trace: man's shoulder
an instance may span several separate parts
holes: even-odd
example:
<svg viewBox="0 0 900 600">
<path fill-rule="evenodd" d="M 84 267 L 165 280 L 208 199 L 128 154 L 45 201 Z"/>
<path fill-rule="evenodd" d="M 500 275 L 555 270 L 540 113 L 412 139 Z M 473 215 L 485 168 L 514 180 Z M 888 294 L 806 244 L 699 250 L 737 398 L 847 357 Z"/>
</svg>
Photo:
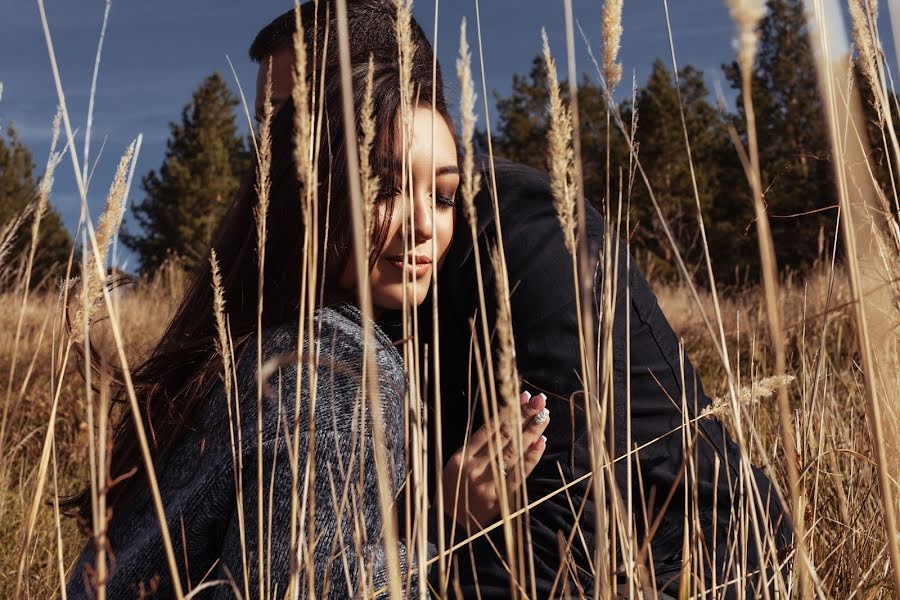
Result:
<svg viewBox="0 0 900 600">
<path fill-rule="evenodd" d="M 550 179 L 546 173 L 532 166 L 496 156 L 492 159 L 487 155 L 478 155 L 475 159 L 477 167 L 482 174 L 482 191 L 486 191 L 489 186 L 490 176 L 492 169 L 497 182 L 498 191 L 507 192 L 518 190 L 545 190 L 549 195 L 550 191 Z"/>
</svg>

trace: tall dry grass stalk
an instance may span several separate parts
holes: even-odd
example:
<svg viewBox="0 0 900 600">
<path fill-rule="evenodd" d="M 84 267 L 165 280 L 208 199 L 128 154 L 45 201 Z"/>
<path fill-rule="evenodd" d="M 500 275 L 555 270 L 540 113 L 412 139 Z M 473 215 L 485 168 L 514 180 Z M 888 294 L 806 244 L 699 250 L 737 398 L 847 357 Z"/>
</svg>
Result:
<svg viewBox="0 0 900 600">
<path fill-rule="evenodd" d="M 508 295 L 500 291 L 509 287 L 501 240 L 491 257 L 497 295 L 498 319 L 507 323 L 500 335 L 500 352 L 503 356 L 495 371 L 481 260 L 481 250 L 478 238 L 475 198 L 482 183 L 481 174 L 475 167 L 473 141 L 476 120 L 474 87 L 471 71 L 471 56 L 466 33 L 466 20 L 462 19 L 460 27 L 459 56 L 455 65 L 460 87 L 460 118 L 462 126 L 462 167 L 460 189 L 463 213 L 472 239 L 479 311 L 478 321 L 480 336 L 475 335 L 480 394 L 485 422 L 492 422 L 508 431 L 515 431 L 518 422 L 510 409 L 518 404 L 512 399 L 518 396 L 518 376 L 515 371 L 514 345 L 509 320 Z M 512 589 L 525 589 L 527 585 L 534 586 L 532 565 L 530 581 L 526 582 L 522 579 L 526 572 L 522 561 L 523 553 L 514 550 L 511 520 L 516 517 L 507 494 L 503 493 L 499 526 L 503 527 Z M 492 477 L 495 484 L 505 490 L 506 483 L 498 468 L 499 452 L 498 439 L 495 435 L 492 439 Z M 517 547 L 527 553 L 527 562 L 532 563 L 530 537 Z M 451 512 L 455 515 L 462 507 L 455 506 Z M 501 227 L 496 220 L 499 237 Z M 458 497 L 459 487 L 454 495 Z M 484 368 L 482 373 L 482 353 Z"/>
<path fill-rule="evenodd" d="M 115 340 L 116 350 L 124 380 L 128 400 L 148 481 L 155 514 L 160 525 L 167 566 L 172 577 L 175 596 L 180 600 L 183 596 L 179 572 L 177 568 L 172 544 L 155 474 L 155 470 L 147 441 L 125 352 L 119 316 L 106 285 L 101 285 L 100 289 L 109 314 L 109 323 Z M 79 221 L 85 223 L 90 243 L 91 257 L 95 265 L 101 268 L 105 264 L 93 225 L 87 217 L 87 185 L 81 173 L 74 143 L 74 136 L 70 121 L 43 0 L 38 0 L 38 10 L 46 43 L 70 156 L 81 202 L 81 215 Z M 20 593 L 26 562 L 26 553 L 36 522 L 40 500 L 46 481 L 47 467 L 55 429 L 55 420 L 63 378 L 61 376 L 54 393 L 30 511 L 23 538 L 22 550 L 17 573 L 16 596 Z M 72 339 L 62 348 L 59 372 L 64 374 L 73 341 Z M 68 289 L 63 289 L 64 308 L 68 301 Z M 101 279 L 105 277 L 105 271 L 99 274 Z M 71 266 L 71 257 L 67 272 Z"/>
<path fill-rule="evenodd" d="M 897 443 L 900 426 L 897 410 L 900 405 L 900 348 L 894 329 L 900 326 L 897 291 L 892 284 L 900 274 L 900 248 L 888 244 L 884 218 L 893 219 L 892 214 L 885 215 L 878 199 L 878 184 L 867 165 L 868 144 L 863 134 L 866 128 L 858 96 L 841 94 L 840 90 L 851 75 L 847 58 L 834 55 L 837 41 L 831 37 L 830 16 L 840 14 L 838 4 L 825 0 L 815 0 L 809 17 L 817 69 L 829 127 L 842 220 L 841 227 L 846 253 L 866 393 L 868 424 L 875 452 L 885 531 L 895 593 L 900 595 L 900 557 L 894 475 L 900 460 L 900 447 Z M 869 24 L 860 23 L 856 15 L 854 23 L 860 43 L 871 51 L 878 37 L 873 21 Z M 875 91 L 883 89 L 879 81 L 873 81 Z M 867 19 L 875 17 L 867 3 Z"/>
<path fill-rule="evenodd" d="M 363 313 L 363 335 L 364 343 L 365 379 L 362 383 L 371 406 L 370 413 L 373 422 L 374 456 L 379 482 L 378 488 L 379 504 L 384 525 L 383 536 L 386 553 L 389 595 L 393 600 L 399 599 L 402 591 L 398 550 L 398 536 L 390 491 L 388 487 L 389 473 L 383 436 L 382 410 L 378 384 L 378 373 L 373 352 L 366 350 L 372 348 L 373 332 L 373 311 L 371 293 L 368 283 L 368 262 L 364 252 L 365 247 L 364 212 L 359 167 L 359 147 L 357 142 L 356 121 L 354 110 L 346 0 L 337 0 L 336 7 L 339 58 L 343 104 L 344 133 L 346 142 L 351 214 L 351 229 L 353 241 L 353 261 L 355 265 L 359 306 Z M 420 577 L 420 592 L 424 591 L 425 581 Z M 404 19 L 398 5 L 398 23 Z"/>
<path fill-rule="evenodd" d="M 82 285 L 85 289 L 84 302 L 79 308 L 73 323 L 81 323 L 84 315 L 88 323 L 93 321 L 99 306 L 100 288 L 107 284 L 107 257 L 109 248 L 121 224 L 125 208 L 125 194 L 127 173 L 134 152 L 135 144 L 133 141 L 120 160 L 107 196 L 105 207 L 99 219 L 96 231 L 97 256 L 89 252 L 86 269 L 82 274 Z M 76 333 L 75 341 L 80 342 L 83 338 L 80 333 Z"/>
<path fill-rule="evenodd" d="M 518 406 L 518 401 L 508 399 L 504 402 L 498 397 L 501 392 L 497 384 L 498 379 L 492 355 L 492 343 L 487 319 L 483 275 L 480 266 L 480 253 L 477 234 L 473 229 L 472 234 L 476 265 L 476 275 L 481 317 L 481 333 L 487 378 L 479 384 L 485 423 L 492 423 L 496 427 L 508 427 L 500 410 L 502 403 L 504 407 Z M 503 493 L 500 499 L 500 517 L 499 524 L 502 528 L 511 590 L 523 591 L 526 587 L 524 561 L 532 562 L 530 538 L 523 544 L 515 543 L 523 535 L 514 535 L 513 526 L 517 525 L 521 534 L 521 521 L 514 524 L 513 508 L 509 494 Z M 495 278 L 503 278 L 508 289 L 508 275 L 494 168 L 489 110 L 486 98 L 488 94 L 486 85 L 480 19 L 480 3 L 476 0 L 475 5 L 477 35 L 486 126 L 488 151 L 489 181 L 491 186 L 496 237 L 496 265 L 493 269 Z M 458 72 L 471 81 L 471 72 L 468 45 L 461 43 Z M 474 196 L 477 189 L 474 173 L 469 175 L 471 183 L 468 192 L 472 192 L 472 199 L 464 210 L 471 225 L 476 219 L 474 208 Z M 499 300 L 503 306 L 498 305 L 498 312 L 511 312 L 509 296 Z M 505 490 L 506 481 L 498 481 L 499 474 L 492 471 L 495 484 Z M 474 108 L 474 92 L 467 103 Z M 465 39 L 464 24 L 461 33 L 461 41 Z M 530 584 L 534 590 L 533 568 Z M 474 125 L 474 113 L 470 116 Z"/>
<path fill-rule="evenodd" d="M 718 346 L 730 393 L 713 404 L 727 404 L 729 417 L 723 417 L 726 427 L 739 443 L 742 482 L 751 493 L 747 495 L 750 505 L 749 518 L 758 557 L 771 552 L 773 563 L 777 563 L 776 549 L 767 547 L 765 541 L 760 538 L 761 530 L 759 523 L 762 512 L 762 500 L 758 494 L 754 494 L 755 486 L 748 453 L 747 437 L 742 422 L 748 404 L 742 396 L 743 390 L 737 391 L 727 343 L 715 275 L 710 254 L 703 217 L 684 105 L 669 14 L 668 2 L 664 1 L 667 29 L 681 123 L 689 169 L 706 271 L 710 286 L 715 321 L 718 328 Z M 775 578 L 774 589 L 787 592 L 779 569 Z M 766 380 L 766 386 L 775 382 L 787 382 L 791 376 L 781 375 Z M 752 49 L 741 47 L 738 52 L 743 54 L 743 60 L 747 60 Z M 776 480 L 770 464 L 767 460 L 765 465 L 771 478 Z M 744 7 L 740 10 L 754 11 L 752 7 Z M 748 39 L 743 31 L 742 39 L 745 43 Z M 759 393 L 770 392 L 765 386 Z M 783 392 L 781 402 L 786 402 Z M 772 390 L 780 389 L 777 385 Z"/>
<path fill-rule="evenodd" d="M 430 440 L 426 431 L 425 442 L 426 450 L 430 450 L 432 458 L 431 466 L 435 473 L 441 472 L 443 465 L 442 406 L 442 389 L 439 314 L 440 299 L 439 288 L 439 280 L 435 269 L 431 276 L 432 316 L 431 322 L 433 357 L 429 364 L 426 348 L 426 364 L 428 369 L 425 381 L 426 389 L 429 389 L 428 375 L 431 375 L 432 402 L 434 419 L 434 439 Z M 438 594 L 442 596 L 447 592 L 446 530 L 445 521 L 441 517 L 436 524 L 437 548 L 439 557 L 438 570 Z M 439 0 L 435 0 L 434 11 L 431 86 L 431 97 L 436 99 L 438 92 L 437 84 L 438 66 Z M 426 488 L 419 496 L 424 504 L 419 505 L 427 512 L 429 508 L 427 502 L 430 493 L 435 498 L 434 509 L 438 515 L 445 515 L 442 478 L 435 477 L 435 491 L 430 490 L 426 483 Z M 437 223 L 432 219 L 431 237 L 431 256 L 438 256 Z M 437 139 L 437 125 L 442 116 L 432 108 L 431 113 L 431 140 Z M 437 186 L 435 166 L 435 145 L 432 141 L 431 150 L 431 189 L 436 190 Z M 432 193 L 430 210 L 433 216 L 436 210 L 436 195 Z M 420 564 L 424 564 L 423 554 L 421 549 L 416 561 Z M 426 460 L 421 462 L 426 469 L 429 465 Z M 427 537 L 427 526 L 423 530 Z"/>
<path fill-rule="evenodd" d="M 111 6 L 111 0 L 106 0 L 104 10 L 95 58 L 90 90 L 88 107 L 84 138 L 83 163 L 83 169 L 82 176 L 85 181 L 89 181 L 90 174 L 88 170 L 91 135 L 93 121 L 94 101 L 96 93 L 96 86 L 99 70 L 103 45 Z"/>
<path fill-rule="evenodd" d="M 313 172 L 312 163 L 312 126 L 310 102 L 310 90 L 307 81 L 307 53 L 298 1 L 294 1 L 295 28 L 293 38 L 294 59 L 293 84 L 291 96 L 295 111 L 294 123 L 295 135 L 294 156 L 297 167 L 297 173 L 301 183 L 307 191 L 317 183 L 310 180 Z"/>
<path fill-rule="evenodd" d="M 307 330 L 312 331 L 316 277 L 315 260 L 307 259 L 315 245 L 315 229 L 313 225 L 317 220 L 315 191 L 318 185 L 313 154 L 314 143 L 309 84 L 307 80 L 307 49 L 304 37 L 299 0 L 294 0 L 294 32 L 292 40 L 294 55 L 292 91 L 291 96 L 295 108 L 294 123 L 294 159 L 298 179 L 301 183 L 301 207 L 304 229 L 303 246 L 305 259 L 301 268 L 301 295 L 298 313 L 298 348 L 296 365 L 297 379 L 294 402 L 294 420 L 292 429 L 291 462 L 292 490 L 296 490 L 301 475 L 299 471 L 299 418 L 301 407 L 301 391 L 303 383 L 303 368 L 304 342 Z M 312 528 L 306 529 L 309 521 L 308 513 L 314 513 L 314 508 L 309 501 L 308 492 L 312 484 L 310 471 L 307 467 L 302 476 L 303 485 L 300 498 L 296 492 L 291 494 L 290 541 L 291 552 L 298 569 L 290 574 L 286 593 L 296 598 L 302 585 L 299 578 L 303 576 L 301 568 L 310 549 L 315 548 Z M 307 589 L 314 589 L 314 580 L 308 568 L 305 576 Z M 315 393 L 311 386 L 310 401 L 314 409 Z M 313 359 L 307 358 L 307 367 Z M 308 373 L 312 379 L 312 369 Z M 311 341 L 307 348 L 312 349 Z"/>
<path fill-rule="evenodd" d="M 555 62 L 550 50 L 546 31 L 542 29 L 542 50 L 546 70 L 549 97 L 548 104 L 548 163 L 554 207 L 562 230 L 565 246 L 570 254 L 578 325 L 578 336 L 581 378 L 583 383 L 584 399 L 590 437 L 594 495 L 598 515 L 597 530 L 606 532 L 607 528 L 604 481 L 600 471 L 608 461 L 600 456 L 607 454 L 599 450 L 603 444 L 602 421 L 591 391 L 590 383 L 593 371 L 592 363 L 588 361 L 588 347 L 585 337 L 585 322 L 582 307 L 584 300 L 582 289 L 584 283 L 579 268 L 579 249 L 577 245 L 577 209 L 576 198 L 578 194 L 575 166 L 573 105 L 567 106 L 562 98 Z M 606 564 L 610 559 L 603 542 L 597 545 L 595 564 Z M 601 573 L 598 589 L 603 596 L 609 593 L 610 585 Z M 593 297 L 593 285 L 589 288 Z"/>
<path fill-rule="evenodd" d="M 743 105 L 747 129 L 747 153 L 750 163 L 743 165 L 751 187 L 765 293 L 766 306 L 771 338 L 775 355 L 775 376 L 785 375 L 786 363 L 775 254 L 771 231 L 763 198 L 760 157 L 757 139 L 755 113 L 752 98 L 753 77 L 758 35 L 757 28 L 765 13 L 761 0 L 727 0 L 732 17 L 738 28 L 738 44 L 737 57 L 741 76 Z M 804 506 L 806 501 L 803 497 L 799 473 L 801 465 L 794 439 L 791 411 L 785 388 L 780 388 L 778 395 L 778 404 L 782 437 L 791 503 L 791 514 L 795 531 L 795 540 L 798 548 L 797 571 L 799 575 L 800 595 L 805 598 L 810 594 L 809 566 L 805 535 Z"/>
<path fill-rule="evenodd" d="M 5 446 L 7 422 L 12 394 L 13 382 L 15 378 L 18 354 L 27 303 L 30 290 L 32 271 L 35 255 L 38 247 L 41 222 L 49 207 L 49 200 L 54 180 L 55 169 L 63 156 L 56 151 L 60 131 L 61 111 L 57 110 L 52 126 L 51 141 L 46 167 L 38 186 L 38 197 L 34 212 L 28 256 L 22 280 L 22 294 L 13 343 L 12 358 L 10 366 L 2 418 L 0 418 L 0 454 Z M 0 232 L 0 270 L 3 266 L 3 258 L 8 249 L 7 236 Z M 16 219 L 9 225 L 13 234 L 18 225 L 13 228 L 12 224 L 18 223 Z M 28 212 L 24 210 L 19 219 Z"/>
<path fill-rule="evenodd" d="M 253 208 L 256 227 L 258 270 L 257 275 L 256 364 L 257 439 L 256 443 L 257 455 L 257 510 L 258 586 L 258 594 L 262 595 L 267 588 L 263 549 L 265 536 L 264 517 L 263 440 L 263 331 L 262 324 L 264 300 L 264 276 L 265 272 L 267 219 L 270 196 L 271 179 L 270 175 L 272 146 L 271 139 L 271 123 L 273 114 L 272 99 L 272 64 L 270 59 L 267 66 L 266 83 L 264 88 L 263 113 L 260 127 L 255 189 L 257 197 L 257 205 Z"/>
<path fill-rule="evenodd" d="M 877 186 L 875 190 L 887 213 L 900 212 L 900 148 L 894 124 L 894 113 L 890 104 L 889 86 L 885 75 L 886 67 L 883 63 L 884 55 L 877 26 L 878 18 L 878 4 L 869 0 L 850 0 L 849 7 L 851 17 L 853 38 L 857 53 L 856 62 L 859 66 L 871 91 L 871 100 L 877 116 L 877 123 L 885 150 L 889 153 L 894 160 L 886 160 L 891 191 L 893 196 L 892 208 L 882 192 Z M 888 230 L 896 246 L 900 247 L 900 225 L 894 220 L 887 220 Z M 896 95 L 892 96 L 896 104 Z"/>
</svg>

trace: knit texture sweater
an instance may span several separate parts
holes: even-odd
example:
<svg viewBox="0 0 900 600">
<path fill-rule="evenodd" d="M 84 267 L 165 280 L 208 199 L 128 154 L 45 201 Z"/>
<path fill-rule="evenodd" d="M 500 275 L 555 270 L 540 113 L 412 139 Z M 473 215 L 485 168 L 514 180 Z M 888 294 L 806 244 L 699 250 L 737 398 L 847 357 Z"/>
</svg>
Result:
<svg viewBox="0 0 900 600">
<path fill-rule="evenodd" d="M 291 454 L 296 390 L 298 386 L 297 353 L 298 325 L 295 320 L 262 332 L 264 386 L 261 436 L 258 431 L 256 339 L 250 339 L 236 364 L 237 397 L 228 402 L 221 382 L 213 388 L 192 427 L 157 471 L 157 476 L 183 591 L 207 584 L 197 598 L 283 597 L 295 559 L 290 546 L 292 482 Z M 387 586 L 388 572 L 379 499 L 371 402 L 363 410 L 361 380 L 363 357 L 362 315 L 354 306 L 344 304 L 317 310 L 312 335 L 319 367 L 309 369 L 300 361 L 297 498 L 298 512 L 306 514 L 298 568 L 302 597 L 323 598 L 371 597 Z M 108 525 L 107 598 L 139 598 L 142 593 L 161 598 L 174 596 L 159 525 L 147 488 L 126 506 L 117 506 Z M 406 379 L 401 357 L 385 333 L 373 323 L 382 413 L 381 422 L 392 502 L 405 480 L 403 397 Z M 93 539 L 84 548 L 67 582 L 67 597 L 73 600 L 95 597 L 90 575 L 96 562 Z M 395 548 L 404 578 L 413 561 L 401 539 Z M 404 597 L 417 597 L 417 579 L 414 575 Z M 262 455 L 262 487 L 258 486 L 258 450 Z M 258 494 L 263 501 L 261 530 L 258 509 Z M 302 348 L 308 349 L 308 332 Z"/>
</svg>

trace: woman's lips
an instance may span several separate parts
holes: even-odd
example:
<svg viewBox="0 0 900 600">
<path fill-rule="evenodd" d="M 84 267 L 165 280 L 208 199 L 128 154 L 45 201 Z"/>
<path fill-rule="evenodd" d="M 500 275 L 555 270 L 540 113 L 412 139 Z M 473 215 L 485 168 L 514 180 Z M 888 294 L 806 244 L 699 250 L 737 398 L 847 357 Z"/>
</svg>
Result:
<svg viewBox="0 0 900 600">
<path fill-rule="evenodd" d="M 416 279 L 427 275 L 430 273 L 432 261 L 430 257 L 423 255 L 416 255 L 414 260 L 411 254 L 405 258 L 401 255 L 396 255 L 386 256 L 385 260 L 390 264 L 399 270 L 407 269 L 410 276 Z"/>
</svg>

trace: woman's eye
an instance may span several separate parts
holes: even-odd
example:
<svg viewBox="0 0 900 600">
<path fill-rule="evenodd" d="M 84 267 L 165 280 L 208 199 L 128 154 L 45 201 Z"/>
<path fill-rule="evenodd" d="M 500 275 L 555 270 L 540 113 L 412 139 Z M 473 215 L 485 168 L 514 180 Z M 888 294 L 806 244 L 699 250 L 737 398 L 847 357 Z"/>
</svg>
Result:
<svg viewBox="0 0 900 600">
<path fill-rule="evenodd" d="M 455 206 L 456 202 L 455 197 L 451 196 L 442 195 L 438 195 L 436 200 L 438 204 L 449 207 Z"/>
<path fill-rule="evenodd" d="M 394 188 L 386 188 L 378 191 L 378 195 L 380 199 L 385 199 L 397 196 L 401 194 L 403 191 L 396 187 Z"/>
</svg>

